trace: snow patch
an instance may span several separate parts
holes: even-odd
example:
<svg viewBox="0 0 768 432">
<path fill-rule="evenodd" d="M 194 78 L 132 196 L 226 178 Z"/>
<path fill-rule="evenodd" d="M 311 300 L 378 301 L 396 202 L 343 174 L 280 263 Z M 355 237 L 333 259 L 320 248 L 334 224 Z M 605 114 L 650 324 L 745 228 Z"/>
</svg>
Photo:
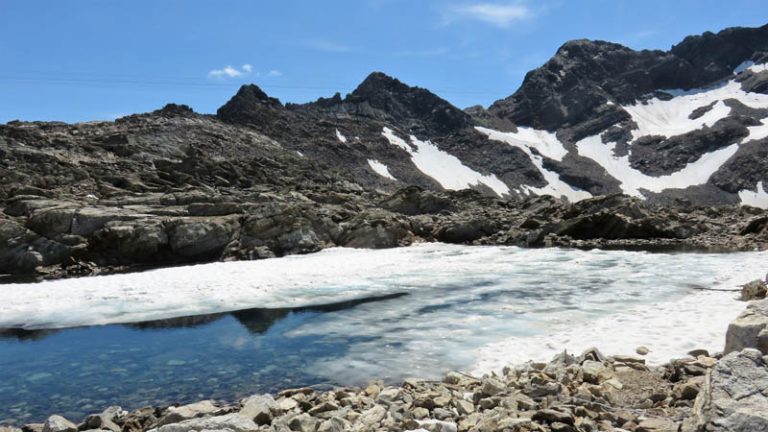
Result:
<svg viewBox="0 0 768 432">
<path fill-rule="evenodd" d="M 749 134 L 742 139 L 741 143 L 744 143 L 748 141 L 764 139 L 764 138 L 768 137 L 768 124 L 765 119 L 762 120 L 760 125 L 755 126 L 747 127 Z"/>
<path fill-rule="evenodd" d="M 393 180 L 397 179 L 391 175 L 386 165 L 376 160 L 368 159 L 368 163 L 372 170 L 381 176 Z"/>
<path fill-rule="evenodd" d="M 570 201 L 575 202 L 593 197 L 590 193 L 574 187 L 562 181 L 557 173 L 544 168 L 542 155 L 560 161 L 567 153 L 566 149 L 553 133 L 529 128 L 519 127 L 517 132 L 502 132 L 482 127 L 475 127 L 478 131 L 486 135 L 490 139 L 506 143 L 522 150 L 526 153 L 545 179 L 547 185 L 543 187 L 534 187 L 527 185 L 520 185 L 527 194 L 544 195 L 549 195 L 557 197 L 564 197 Z"/>
<path fill-rule="evenodd" d="M 751 65 L 748 69 L 749 71 L 757 73 L 767 71 L 768 69 L 768 63 L 763 63 L 761 64 L 755 65 Z"/>
<path fill-rule="evenodd" d="M 337 139 L 342 143 L 347 143 L 347 139 L 337 128 L 335 131 Z"/>
<path fill-rule="evenodd" d="M 768 192 L 765 188 L 762 181 L 757 183 L 755 192 L 747 189 L 746 189 L 739 192 L 738 194 L 742 204 L 763 209 L 768 209 Z"/>
<path fill-rule="evenodd" d="M 298 151 L 296 151 L 297 155 L 301 156 L 299 157 L 304 157 L 304 154 L 302 152 Z"/>
<path fill-rule="evenodd" d="M 631 167 L 628 156 L 618 157 L 614 155 L 615 143 L 604 144 L 598 134 L 583 139 L 576 144 L 578 153 L 593 160 L 599 164 L 613 177 L 621 182 L 622 191 L 626 194 L 641 198 L 645 198 L 639 189 L 645 189 L 652 192 L 660 192 L 666 189 L 680 189 L 703 184 L 738 150 L 738 143 L 703 155 L 696 161 L 689 164 L 684 168 L 671 174 L 657 177 L 649 176 Z"/>
<path fill-rule="evenodd" d="M 499 196 L 510 193 L 506 184 L 493 175 L 483 175 L 466 166 L 456 157 L 441 150 L 429 141 L 421 141 L 411 134 L 409 138 L 411 145 L 396 135 L 391 129 L 384 127 L 382 134 L 390 143 L 407 151 L 411 156 L 412 161 L 420 171 L 436 180 L 444 189 L 457 190 L 468 188 L 474 185 L 482 184 L 490 188 Z"/>
<path fill-rule="evenodd" d="M 651 135 L 658 135 L 669 137 L 683 134 L 711 125 L 730 114 L 731 110 L 723 101 L 727 99 L 735 99 L 752 108 L 768 108 L 768 95 L 744 91 L 739 83 L 733 80 L 724 84 L 710 88 L 687 90 L 662 90 L 674 97 L 668 101 L 654 98 L 644 103 L 640 102 L 622 107 L 631 115 L 633 121 L 637 123 L 638 127 L 632 131 L 633 139 Z M 695 120 L 688 117 L 695 109 L 715 103 L 713 108 Z"/>
</svg>

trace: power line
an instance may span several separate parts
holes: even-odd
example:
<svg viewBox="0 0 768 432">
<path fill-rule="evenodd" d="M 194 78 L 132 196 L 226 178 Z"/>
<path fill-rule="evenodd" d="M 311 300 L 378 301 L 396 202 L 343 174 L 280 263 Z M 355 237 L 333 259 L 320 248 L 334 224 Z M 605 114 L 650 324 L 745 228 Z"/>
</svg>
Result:
<svg viewBox="0 0 768 432">
<path fill-rule="evenodd" d="M 66 85 L 83 85 L 106 86 L 123 85 L 132 86 L 205 88 L 229 88 L 239 86 L 246 83 L 233 81 L 225 82 L 204 82 L 197 79 L 168 79 L 158 80 L 123 78 L 71 78 L 63 76 L 52 77 L 48 76 L 37 77 L 13 75 L 0 75 L 0 82 L 61 84 Z M 332 87 L 328 86 L 320 86 L 264 83 L 266 84 L 258 84 L 260 88 L 269 89 L 312 91 L 324 91 L 330 93 L 338 92 L 340 87 L 349 87 L 345 86 Z M 475 91 L 444 89 L 428 89 L 437 94 L 497 96 L 505 92 Z"/>
</svg>

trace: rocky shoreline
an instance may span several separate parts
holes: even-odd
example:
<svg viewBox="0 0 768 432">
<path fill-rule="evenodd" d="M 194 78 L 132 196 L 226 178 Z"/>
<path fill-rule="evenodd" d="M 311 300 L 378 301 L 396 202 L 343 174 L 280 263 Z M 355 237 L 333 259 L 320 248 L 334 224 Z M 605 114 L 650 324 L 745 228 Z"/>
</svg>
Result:
<svg viewBox="0 0 768 432">
<path fill-rule="evenodd" d="M 51 278 L 88 275 L 203 262 L 257 259 L 315 252 L 328 247 L 389 248 L 424 242 L 541 247 L 672 249 L 733 251 L 742 250 L 762 250 L 768 248 L 768 211 L 744 206 L 702 207 L 661 207 L 624 195 L 611 195 L 570 203 L 547 196 L 516 200 L 493 198 L 474 191 L 429 191 L 413 185 L 390 194 L 379 191 L 367 192 L 350 185 L 346 188 L 271 189 L 216 191 L 191 188 L 171 193 L 148 193 L 102 197 L 52 196 L 45 191 L 28 188 L 18 189 L 0 207 L 0 273 L 31 278 Z"/>
<path fill-rule="evenodd" d="M 558 431 L 672 432 L 735 431 L 753 432 L 768 429 L 768 299 L 753 300 L 728 329 L 724 352 L 715 354 L 700 349 L 660 366 L 648 365 L 643 357 L 647 349 L 639 346 L 636 355 L 605 356 L 594 347 L 577 356 L 563 352 L 547 363 L 530 362 L 506 367 L 501 372 L 477 377 L 460 372 L 449 373 L 440 381 L 406 379 L 400 386 L 387 386 L 376 380 L 365 387 L 347 387 L 323 391 L 312 388 L 286 389 L 275 395 L 255 395 L 231 404 L 208 400 L 182 406 L 147 407 L 128 412 L 119 407 L 111 407 L 76 424 L 58 415 L 51 416 L 45 423 L 24 425 L 21 429 L 0 426 L 0 432 L 75 432 L 79 431 L 144 432 L 228 431 L 233 432 L 278 431 L 320 432 L 341 431 Z M 765 283 L 755 282 L 744 286 L 744 298 L 765 298 Z"/>
</svg>

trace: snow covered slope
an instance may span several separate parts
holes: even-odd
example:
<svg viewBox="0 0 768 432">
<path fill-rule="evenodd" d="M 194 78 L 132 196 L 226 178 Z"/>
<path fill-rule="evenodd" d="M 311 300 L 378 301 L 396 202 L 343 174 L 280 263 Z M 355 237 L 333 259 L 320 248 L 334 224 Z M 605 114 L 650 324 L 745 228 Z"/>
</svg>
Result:
<svg viewBox="0 0 768 432">
<path fill-rule="evenodd" d="M 509 187 L 494 175 L 483 175 L 466 166 L 456 157 L 441 150 L 429 141 L 422 141 L 412 135 L 409 137 L 411 145 L 396 135 L 392 129 L 384 127 L 382 134 L 391 144 L 403 149 L 411 155 L 412 162 L 420 171 L 434 179 L 446 189 L 453 190 L 463 189 L 480 184 L 487 186 L 499 196 L 509 193 Z"/>
</svg>

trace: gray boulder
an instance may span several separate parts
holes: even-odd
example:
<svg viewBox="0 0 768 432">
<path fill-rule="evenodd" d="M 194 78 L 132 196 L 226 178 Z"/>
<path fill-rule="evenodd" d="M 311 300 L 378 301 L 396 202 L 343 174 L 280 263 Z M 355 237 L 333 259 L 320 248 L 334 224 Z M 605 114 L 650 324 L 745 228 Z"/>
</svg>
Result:
<svg viewBox="0 0 768 432">
<path fill-rule="evenodd" d="M 212 414 L 219 409 L 212 401 L 208 400 L 198 402 L 181 406 L 169 408 L 167 414 L 160 418 L 156 426 L 161 426 L 174 423 L 178 423 L 187 420 Z"/>
<path fill-rule="evenodd" d="M 683 432 L 751 432 L 768 430 L 768 359 L 755 349 L 746 349 L 740 352 L 733 352 L 724 357 L 707 375 L 700 393 L 695 402 L 692 416 L 687 419 L 683 426 Z"/>
<path fill-rule="evenodd" d="M 239 231 L 240 225 L 238 218 L 226 217 L 219 218 L 192 218 L 176 221 L 169 231 L 169 243 L 172 250 L 179 255 L 187 257 L 219 255 L 224 247 L 231 242 Z"/>
<path fill-rule="evenodd" d="M 75 424 L 63 417 L 58 415 L 53 415 L 48 418 L 44 424 L 43 428 L 43 432 L 77 432 L 78 428 Z"/>
<path fill-rule="evenodd" d="M 741 293 L 741 300 L 746 301 L 756 300 L 765 298 L 768 291 L 768 287 L 766 286 L 766 282 L 758 279 L 748 283 L 742 286 Z"/>
<path fill-rule="evenodd" d="M 176 423 L 164 425 L 156 428 L 150 429 L 149 432 L 183 432 L 213 430 L 228 430 L 232 432 L 252 432 L 258 430 L 259 427 L 250 419 L 235 413 L 222 416 L 197 418 L 192 419 Z"/>
<path fill-rule="evenodd" d="M 725 353 L 739 351 L 745 348 L 750 348 L 757 349 L 764 354 L 768 354 L 768 299 L 750 303 L 744 312 L 738 316 L 738 318 L 729 325 L 726 336 Z"/>
</svg>

